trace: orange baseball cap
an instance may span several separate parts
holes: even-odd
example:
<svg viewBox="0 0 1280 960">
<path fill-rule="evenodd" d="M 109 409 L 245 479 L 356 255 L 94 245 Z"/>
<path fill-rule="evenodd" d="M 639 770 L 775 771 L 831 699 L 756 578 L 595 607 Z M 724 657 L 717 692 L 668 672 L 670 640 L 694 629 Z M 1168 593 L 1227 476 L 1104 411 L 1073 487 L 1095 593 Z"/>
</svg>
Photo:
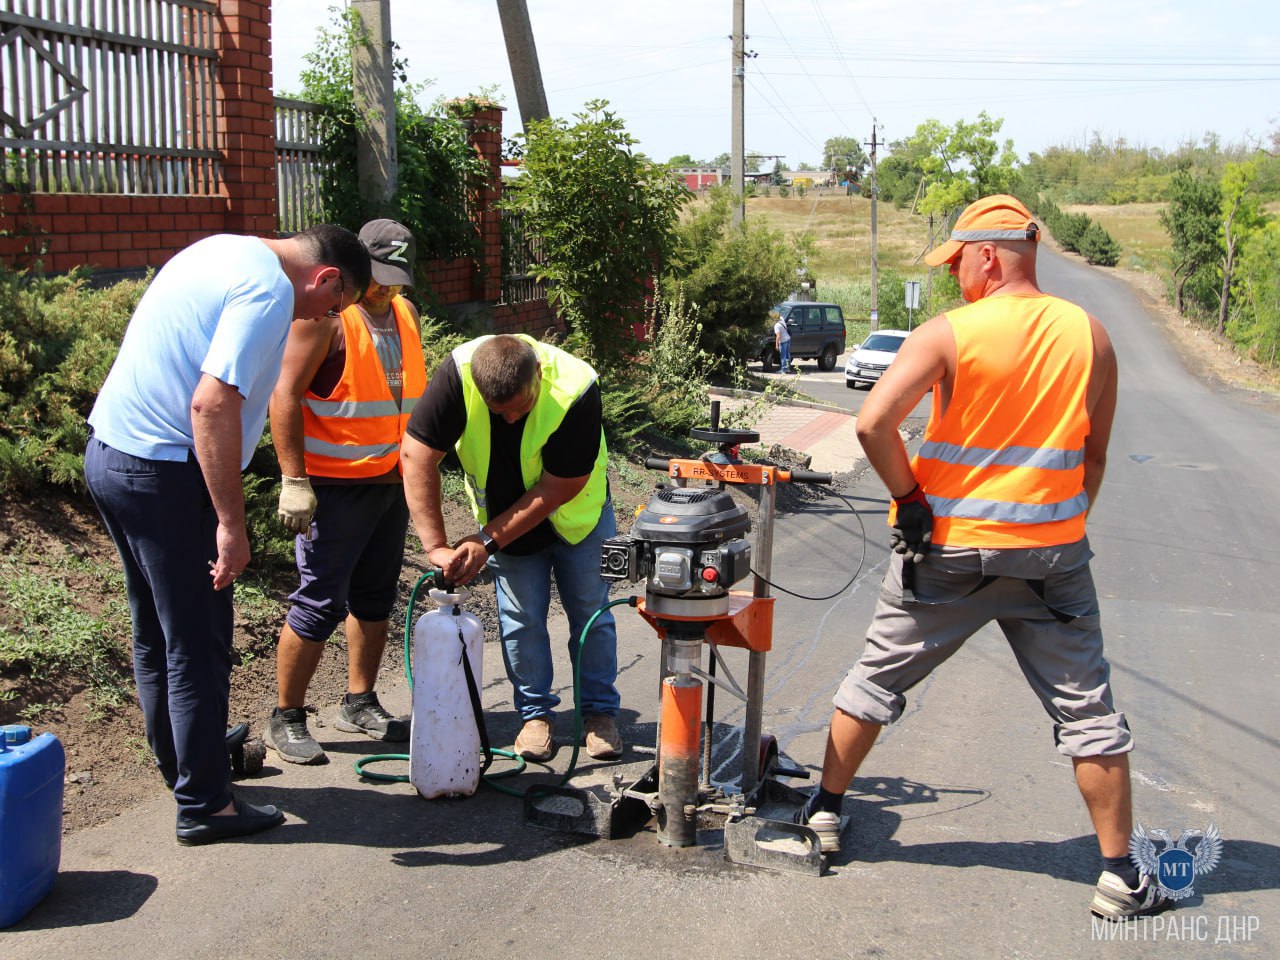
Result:
<svg viewBox="0 0 1280 960">
<path fill-rule="evenodd" d="M 969 205 L 958 218 L 948 241 L 928 253 L 924 258 L 927 264 L 934 267 L 949 263 L 959 254 L 965 242 L 992 240 L 1039 240 L 1040 230 L 1029 210 L 1013 196 L 1001 194 L 982 198 Z"/>
</svg>

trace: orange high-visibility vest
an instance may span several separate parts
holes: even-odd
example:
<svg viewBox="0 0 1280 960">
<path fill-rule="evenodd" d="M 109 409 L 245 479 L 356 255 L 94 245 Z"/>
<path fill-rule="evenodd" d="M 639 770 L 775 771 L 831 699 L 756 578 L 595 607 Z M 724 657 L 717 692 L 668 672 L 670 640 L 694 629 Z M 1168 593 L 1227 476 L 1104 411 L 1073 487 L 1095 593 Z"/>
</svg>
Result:
<svg viewBox="0 0 1280 960">
<path fill-rule="evenodd" d="M 923 445 L 911 465 L 934 513 L 933 544 L 981 548 L 1022 548 L 1072 543 L 1084 537 L 1088 499 L 1084 489 L 1084 445 L 1090 429 L 1086 395 L 1095 357 L 1089 316 L 1075 304 L 1045 295 L 1006 295 L 981 300 L 946 314 L 956 340 L 957 364 L 952 396 L 944 414 L 937 388 Z"/>
<path fill-rule="evenodd" d="M 330 395 L 321 398 L 308 390 L 302 401 L 305 463 L 308 476 L 362 478 L 379 476 L 399 466 L 400 445 L 410 414 L 426 388 L 427 380 L 419 332 L 406 300 L 397 295 L 391 302 L 401 342 L 402 396 L 398 405 L 389 387 L 383 365 L 361 311 L 353 305 L 341 313 L 345 340 L 345 364 L 342 376 Z"/>
</svg>

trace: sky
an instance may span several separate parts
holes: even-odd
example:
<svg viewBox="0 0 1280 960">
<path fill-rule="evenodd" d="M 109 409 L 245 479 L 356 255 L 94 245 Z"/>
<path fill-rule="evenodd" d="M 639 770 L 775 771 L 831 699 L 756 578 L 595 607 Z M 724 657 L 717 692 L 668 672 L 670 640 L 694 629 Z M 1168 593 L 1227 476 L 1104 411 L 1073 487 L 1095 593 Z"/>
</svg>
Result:
<svg viewBox="0 0 1280 960">
<path fill-rule="evenodd" d="M 747 51 L 744 120 L 746 152 L 781 156 L 783 166 L 821 165 L 827 138 L 852 135 L 869 144 L 874 126 L 883 144 L 906 138 L 924 121 L 974 121 L 981 110 L 1004 121 L 998 137 L 1011 139 L 1020 158 L 1053 146 L 1085 146 L 1093 139 L 1170 150 L 1213 132 L 1224 143 L 1267 142 L 1280 127 L 1280 5 L 1271 0 L 965 0 L 961 2 L 906 0 L 745 0 Z M 731 150 L 732 0 L 526 0 L 551 115 L 568 119 L 592 99 L 606 99 L 644 153 L 662 162 L 682 153 L 704 161 Z M 505 106 L 504 134 L 522 129 L 495 0 L 390 0 L 392 34 L 413 82 L 432 81 L 424 100 L 488 91 Z M 274 92 L 298 94 L 302 69 L 320 28 L 333 23 L 334 4 L 321 0 L 272 0 Z"/>
</svg>

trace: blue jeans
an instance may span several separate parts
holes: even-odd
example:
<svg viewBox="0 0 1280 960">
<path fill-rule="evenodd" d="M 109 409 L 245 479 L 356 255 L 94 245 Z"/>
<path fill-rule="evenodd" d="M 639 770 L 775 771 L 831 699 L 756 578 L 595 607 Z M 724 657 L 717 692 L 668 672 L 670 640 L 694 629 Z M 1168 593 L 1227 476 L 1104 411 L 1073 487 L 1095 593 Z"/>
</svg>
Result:
<svg viewBox="0 0 1280 960">
<path fill-rule="evenodd" d="M 553 667 L 547 621 L 551 592 L 551 578 L 554 574 L 558 595 L 569 621 L 569 654 L 575 665 L 581 656 L 579 697 L 582 715 L 601 714 L 616 718 L 621 700 L 615 685 L 617 675 L 616 626 L 611 610 L 598 616 L 579 655 L 581 632 L 592 615 L 608 602 L 609 584 L 600 578 L 601 542 L 617 533 L 611 501 L 606 501 L 596 528 L 581 542 L 572 546 L 559 540 L 535 554 L 517 557 L 500 551 L 487 562 L 494 576 L 505 667 L 514 689 L 514 704 L 523 722 L 549 714 L 562 702 L 552 691 Z"/>
<path fill-rule="evenodd" d="M 791 367 L 790 341 L 789 339 L 781 343 L 779 348 L 780 366 L 780 370 L 785 371 Z"/>
<path fill-rule="evenodd" d="M 216 535 L 217 520 L 199 464 L 192 458 L 182 463 L 138 458 L 90 438 L 85 457 L 85 481 L 121 556 L 131 614 L 135 679 L 148 741 L 162 776 L 173 785 L 179 813 L 189 816 L 212 815 L 231 802 L 229 755 L 225 740 L 229 701 L 233 620 L 232 587 L 214 591 L 208 569 L 217 556 Z"/>
</svg>

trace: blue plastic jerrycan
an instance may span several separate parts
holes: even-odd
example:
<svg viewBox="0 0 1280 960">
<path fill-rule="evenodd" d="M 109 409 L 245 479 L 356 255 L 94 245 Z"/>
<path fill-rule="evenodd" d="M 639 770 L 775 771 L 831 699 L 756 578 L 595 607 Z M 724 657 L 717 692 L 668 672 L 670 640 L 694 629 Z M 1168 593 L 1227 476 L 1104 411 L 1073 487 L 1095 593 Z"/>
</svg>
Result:
<svg viewBox="0 0 1280 960">
<path fill-rule="evenodd" d="M 63 789 L 65 774 L 65 754 L 60 741 L 49 732 L 33 737 L 29 726 L 0 726 L 0 928 L 11 926 L 23 918 L 48 892 L 56 877 L 60 863 Z"/>
</svg>

